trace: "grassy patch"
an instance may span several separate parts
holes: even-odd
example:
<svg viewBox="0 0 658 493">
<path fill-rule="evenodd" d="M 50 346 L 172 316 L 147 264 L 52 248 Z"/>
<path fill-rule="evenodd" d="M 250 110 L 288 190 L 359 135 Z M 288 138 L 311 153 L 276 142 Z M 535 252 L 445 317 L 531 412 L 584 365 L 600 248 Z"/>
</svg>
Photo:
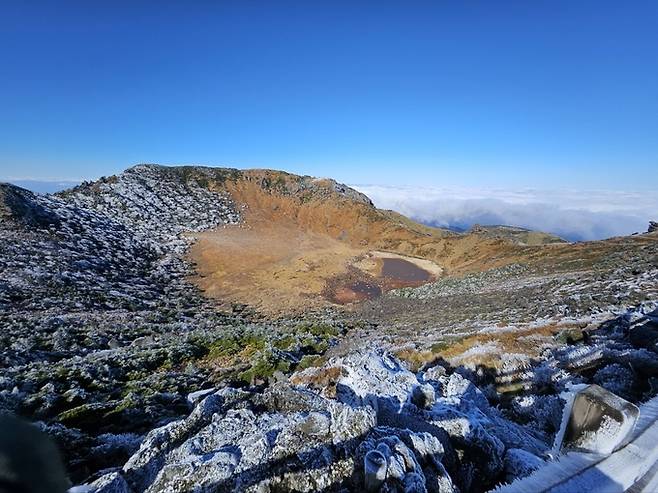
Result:
<svg viewBox="0 0 658 493">
<path fill-rule="evenodd" d="M 277 370 L 287 374 L 291 369 L 291 363 L 278 357 L 269 351 L 268 353 L 263 355 L 248 369 L 238 374 L 238 378 L 246 383 L 254 383 L 258 380 L 265 380 L 271 377 Z"/>
<path fill-rule="evenodd" d="M 276 348 L 282 350 L 290 350 L 297 345 L 298 339 L 293 335 L 286 335 L 274 341 L 272 345 Z"/>
<path fill-rule="evenodd" d="M 238 356 L 242 356 L 247 357 L 259 351 L 263 351 L 267 347 L 267 342 L 264 337 L 254 334 L 231 336 L 210 342 L 207 346 L 208 353 L 206 358 L 211 360 L 222 359 L 233 359 Z"/>
<path fill-rule="evenodd" d="M 295 328 L 295 332 L 300 333 L 307 333 L 319 337 L 329 338 L 332 337 L 337 337 L 340 333 L 339 329 L 329 324 L 325 323 L 302 323 Z"/>
<path fill-rule="evenodd" d="M 405 362 L 410 371 L 415 372 L 419 371 L 424 365 L 436 359 L 437 355 L 436 353 L 428 350 L 424 350 L 420 351 L 416 349 L 409 348 L 405 348 L 394 353 L 395 356 L 402 361 Z"/>
<path fill-rule="evenodd" d="M 324 357 L 317 355 L 306 355 L 301 358 L 295 370 L 303 370 L 308 368 L 313 367 L 321 366 L 324 361 Z"/>
</svg>

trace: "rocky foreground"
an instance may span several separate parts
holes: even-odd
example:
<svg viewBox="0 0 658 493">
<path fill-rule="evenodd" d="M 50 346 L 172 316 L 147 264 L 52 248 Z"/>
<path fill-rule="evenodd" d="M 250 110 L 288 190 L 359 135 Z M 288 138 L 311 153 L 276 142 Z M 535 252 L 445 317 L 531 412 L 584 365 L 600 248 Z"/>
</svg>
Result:
<svg viewBox="0 0 658 493">
<path fill-rule="evenodd" d="M 658 334 L 654 316 L 637 311 L 599 331 L 588 344 L 550 352 L 540 364 L 521 370 L 529 392 L 503 402 L 490 387 L 478 388 L 487 383 L 486 375 L 463 368 L 452 368 L 440 360 L 413 374 L 400 361 L 381 351 L 359 351 L 331 360 L 321 368 L 309 368 L 261 391 L 233 389 L 210 390 L 188 396 L 193 412 L 186 418 L 149 432 L 137 451 L 120 470 L 109 472 L 93 483 L 79 488 L 75 492 L 160 491 L 384 491 L 425 492 L 486 491 L 499 484 L 525 477 L 546 462 L 562 418 L 563 401 L 559 393 L 576 383 L 595 383 L 637 402 L 654 394 L 658 365 L 653 344 L 651 350 L 635 348 L 632 340 Z"/>
<path fill-rule="evenodd" d="M 274 319 L 266 318 L 241 304 L 222 310 L 188 281 L 195 269 L 186 256 L 192 233 L 243 222 L 243 207 L 221 184 L 236 179 L 237 171 L 207 168 L 169 168 L 147 165 L 55 195 L 39 195 L 0 183 L 0 410 L 28 418 L 55 439 L 63 453 L 71 483 L 80 492 L 287 491 L 484 491 L 523 476 L 545 463 L 563 412 L 560 393 L 574 383 L 595 383 L 636 404 L 658 394 L 658 244 L 654 233 L 604 244 L 554 245 L 522 251 L 510 244 L 515 260 L 493 269 L 442 279 L 422 287 L 398 290 L 348 313 L 332 308 Z M 300 178 L 298 193 L 341 197 L 371 208 L 366 199 L 341 185 Z M 496 252 L 506 252 L 506 240 L 495 240 Z M 267 183 L 265 193 L 278 193 L 279 184 Z M 559 270 L 552 254 L 561 251 Z"/>
</svg>

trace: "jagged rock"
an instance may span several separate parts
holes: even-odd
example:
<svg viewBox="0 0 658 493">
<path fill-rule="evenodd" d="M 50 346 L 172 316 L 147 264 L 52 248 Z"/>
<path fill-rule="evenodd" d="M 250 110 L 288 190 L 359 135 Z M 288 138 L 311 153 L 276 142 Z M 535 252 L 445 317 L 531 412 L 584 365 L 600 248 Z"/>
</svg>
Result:
<svg viewBox="0 0 658 493">
<path fill-rule="evenodd" d="M 295 397 L 296 409 L 276 406 L 281 401 L 280 388 L 272 388 L 263 395 L 227 389 L 222 390 L 207 397 L 197 405 L 190 417 L 155 430 L 147 436 L 139 450 L 124 467 L 122 474 L 135 491 L 188 491 L 193 485 L 201 491 L 220 489 L 241 491 L 267 485 L 280 489 L 299 491 L 316 491 L 343 480 L 351 469 L 350 451 L 355 450 L 361 440 L 375 424 L 374 412 L 368 408 L 353 408 L 318 396 L 314 399 L 309 397 L 306 392 L 287 389 L 289 397 Z"/>
<path fill-rule="evenodd" d="M 121 475 L 117 472 L 113 472 L 105 475 L 93 482 L 85 492 L 81 491 L 78 493 L 131 493 L 127 483 Z"/>
<path fill-rule="evenodd" d="M 414 433 L 409 431 L 387 427 L 379 427 L 374 429 L 360 446 L 357 455 L 365 454 L 364 459 L 365 472 L 364 479 L 366 487 L 383 486 L 382 491 L 424 491 L 446 493 L 455 491 L 453 484 L 442 463 L 444 452 L 442 444 L 434 437 L 428 433 Z"/>
<path fill-rule="evenodd" d="M 362 352 L 333 360 L 328 364 L 341 369 L 336 398 L 351 405 L 370 406 L 377 412 L 377 420 L 380 427 L 375 430 L 373 440 L 378 437 L 392 449 L 392 445 L 386 441 L 394 437 L 402 442 L 411 455 L 423 457 L 425 462 L 416 460 L 416 465 L 427 462 L 426 456 L 431 454 L 434 471 L 429 477 L 446 478 L 445 470 L 456 470 L 456 461 L 452 447 L 467 451 L 465 455 L 472 465 L 472 470 L 482 484 L 492 484 L 503 469 L 506 447 L 520 447 L 532 452 L 545 452 L 549 446 L 517 425 L 511 424 L 490 407 L 485 397 L 474 384 L 460 374 L 435 376 L 436 380 L 425 378 L 441 390 L 441 394 L 429 408 L 405 404 L 413 399 L 413 391 L 422 385 L 414 374 L 399 365 L 389 355 L 370 352 Z M 388 468 L 387 478 L 395 476 L 400 482 L 402 475 L 418 469 L 422 474 L 422 467 L 403 469 L 398 465 L 403 462 L 386 455 Z M 368 449 L 377 449 L 377 442 L 373 442 Z M 399 432 L 406 429 L 405 433 L 415 433 L 414 437 Z M 424 448 L 432 449 L 429 454 Z M 447 450 L 450 454 L 443 456 Z"/>
<path fill-rule="evenodd" d="M 432 406 L 418 406 L 411 403 L 414 390 L 425 385 L 387 353 L 360 352 L 328 361 L 327 368 L 339 368 L 340 391 L 336 393 L 336 400 L 321 396 L 318 392 L 291 386 L 290 382 L 280 382 L 261 393 L 226 388 L 207 395 L 197 404 L 188 418 L 170 423 L 149 433 L 122 469 L 121 476 L 133 491 L 180 492 L 189 490 L 194 485 L 200 492 L 221 489 L 247 491 L 274 489 L 285 491 L 312 491 L 341 486 L 356 490 L 452 492 L 476 479 L 480 485 L 493 485 L 503 471 L 511 477 L 519 474 L 514 461 L 520 454 L 505 454 L 508 449 L 497 435 L 510 435 L 512 443 L 527 441 L 526 453 L 534 452 L 535 442 L 517 426 L 504 421 L 486 403 L 471 382 L 459 374 L 443 375 L 440 384 L 444 391 Z M 461 460 L 456 457 L 455 447 L 463 452 Z M 319 367 L 316 372 L 328 371 Z"/>
<path fill-rule="evenodd" d="M 403 483 L 403 488 L 405 493 L 426 493 L 427 490 L 425 482 L 425 478 L 420 474 L 416 473 L 410 473 L 404 476 Z"/>
<path fill-rule="evenodd" d="M 192 406 L 197 405 L 203 398 L 218 391 L 216 388 L 207 389 L 201 390 L 188 394 L 187 398 L 187 402 Z"/>
<path fill-rule="evenodd" d="M 343 372 L 340 378 L 337 398 L 341 401 L 353 405 L 372 404 L 377 403 L 399 408 L 406 402 L 413 388 L 419 384 L 415 375 L 404 367 L 399 361 L 386 353 L 375 357 L 373 353 L 367 352 L 355 352 L 335 362 L 335 366 L 342 366 Z"/>
<path fill-rule="evenodd" d="M 442 377 L 446 376 L 446 369 L 442 366 L 436 365 L 438 366 L 433 366 L 429 368 L 424 371 L 422 376 L 424 381 L 429 382 L 440 382 Z"/>
<path fill-rule="evenodd" d="M 123 473 L 132 487 L 142 492 L 147 485 L 151 483 L 164 465 L 168 453 L 191 435 L 209 423 L 215 413 L 221 411 L 226 403 L 225 397 L 228 391 L 224 391 L 208 396 L 198 404 L 187 419 L 173 422 L 161 428 L 157 428 L 149 433 L 141 444 L 140 448 L 123 467 Z M 235 394 L 229 396 L 235 398 Z"/>
<path fill-rule="evenodd" d="M 648 233 L 652 233 L 658 231 L 658 222 L 654 221 L 651 221 L 649 222 Z"/>
<path fill-rule="evenodd" d="M 444 384 L 442 387 L 443 398 L 445 403 L 452 404 L 465 411 L 470 411 L 475 407 L 486 414 L 490 408 L 488 401 L 482 392 L 470 381 L 458 373 L 453 373 L 448 377 L 443 379 Z"/>
<path fill-rule="evenodd" d="M 380 488 L 390 491 L 395 491 L 397 487 L 402 486 L 405 491 L 426 491 L 425 484 L 425 477 L 414 453 L 395 435 L 389 435 L 377 439 L 372 436 L 361 444 L 359 454 L 366 450 L 364 458 L 364 485 L 368 491 L 376 491 Z"/>
</svg>

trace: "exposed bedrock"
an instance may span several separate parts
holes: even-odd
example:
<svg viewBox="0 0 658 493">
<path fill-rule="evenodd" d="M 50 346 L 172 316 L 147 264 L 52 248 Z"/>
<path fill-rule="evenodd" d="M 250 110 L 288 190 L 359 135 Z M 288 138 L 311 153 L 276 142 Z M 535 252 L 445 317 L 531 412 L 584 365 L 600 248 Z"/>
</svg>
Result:
<svg viewBox="0 0 658 493">
<path fill-rule="evenodd" d="M 544 461 L 539 457 L 550 447 L 529 429 L 505 419 L 487 400 L 477 387 L 462 375 L 432 369 L 415 375 L 384 352 L 355 352 L 344 358 L 335 358 L 321 368 L 312 368 L 298 374 L 297 385 L 278 383 L 261 392 L 226 388 L 204 397 L 186 419 L 172 422 L 149 433 L 138 450 L 119 471 L 112 471 L 85 489 L 91 492 L 139 491 L 158 492 L 211 491 L 380 491 L 421 492 L 485 491 L 499 482 L 528 474 Z"/>
</svg>

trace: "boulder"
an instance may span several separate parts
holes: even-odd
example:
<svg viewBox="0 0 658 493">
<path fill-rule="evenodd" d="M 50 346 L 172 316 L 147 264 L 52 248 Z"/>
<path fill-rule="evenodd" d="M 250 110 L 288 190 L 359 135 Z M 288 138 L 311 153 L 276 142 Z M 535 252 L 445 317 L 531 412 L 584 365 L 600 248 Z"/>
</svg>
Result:
<svg viewBox="0 0 658 493">
<path fill-rule="evenodd" d="M 90 485 L 87 491 L 89 493 L 131 493 L 129 488 L 124 478 L 117 472 L 115 472 L 104 475 Z M 70 490 L 69 493 L 73 493 Z"/>
<path fill-rule="evenodd" d="M 387 468 L 387 459 L 381 451 L 377 450 L 370 450 L 364 457 L 364 485 L 365 491 L 372 492 L 379 491 L 383 484 L 386 478 Z"/>
</svg>

